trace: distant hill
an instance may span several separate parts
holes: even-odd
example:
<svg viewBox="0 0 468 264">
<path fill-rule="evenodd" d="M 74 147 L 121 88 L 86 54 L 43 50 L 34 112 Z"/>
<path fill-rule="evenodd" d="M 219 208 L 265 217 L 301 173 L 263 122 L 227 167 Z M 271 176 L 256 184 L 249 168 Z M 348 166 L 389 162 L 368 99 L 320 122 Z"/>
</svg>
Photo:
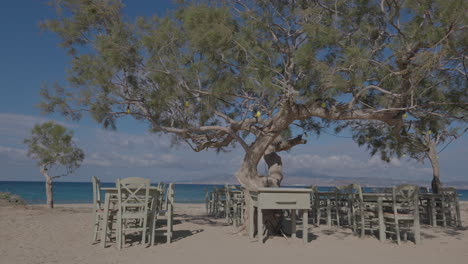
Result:
<svg viewBox="0 0 468 264">
<path fill-rule="evenodd" d="M 344 177 L 312 174 L 311 175 L 305 176 L 285 175 L 282 185 L 285 186 L 299 185 L 306 186 L 310 185 L 327 186 L 333 186 L 346 185 L 352 183 L 356 183 L 366 187 L 381 187 L 392 186 L 400 184 L 414 184 L 414 185 L 430 187 L 430 179 L 424 181 L 418 180 L 392 179 L 365 177 Z M 199 179 L 177 181 L 177 183 L 199 184 L 239 184 L 234 176 L 235 175 L 225 174 L 223 175 L 217 175 L 209 176 Z M 468 189 L 468 181 L 453 181 L 443 182 L 445 186 L 455 187 L 459 189 Z"/>
</svg>

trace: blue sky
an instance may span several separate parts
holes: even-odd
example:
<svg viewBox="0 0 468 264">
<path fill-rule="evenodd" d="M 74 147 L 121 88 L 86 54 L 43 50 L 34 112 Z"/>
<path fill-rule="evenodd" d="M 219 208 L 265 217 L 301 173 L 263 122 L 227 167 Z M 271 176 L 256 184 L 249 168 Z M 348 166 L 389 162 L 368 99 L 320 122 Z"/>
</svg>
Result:
<svg viewBox="0 0 468 264">
<path fill-rule="evenodd" d="M 172 146 L 170 136 L 149 134 L 145 126 L 130 119 L 118 121 L 118 131 L 106 131 L 86 117 L 78 123 L 70 122 L 57 115 L 41 116 L 36 106 L 40 99 L 38 93 L 43 84 L 58 81 L 63 83 L 69 60 L 64 51 L 57 46 L 58 40 L 56 36 L 48 32 L 41 32 L 38 25 L 41 20 L 53 17 L 54 11 L 42 1 L 27 0 L 23 1 L 4 1 L 0 10 L 0 75 L 1 79 L 0 110 L 0 180 L 44 180 L 34 162 L 26 157 L 26 149 L 22 142 L 34 124 L 50 120 L 60 122 L 75 131 L 77 143 L 84 149 L 86 156 L 85 162 L 76 174 L 59 181 L 89 181 L 94 174 L 105 181 L 115 181 L 117 177 L 138 176 L 146 177 L 159 181 L 212 181 L 217 178 L 219 183 L 230 179 L 240 164 L 243 153 L 239 147 L 228 153 L 217 154 L 212 151 L 196 153 L 184 145 Z M 349 139 L 323 134 L 320 138 L 310 137 L 307 145 L 298 146 L 288 153 L 282 153 L 286 182 L 290 184 L 307 182 L 313 175 L 322 175 L 332 177 L 370 177 L 406 180 L 430 181 L 432 174 L 429 163 L 421 164 L 407 159 L 397 160 L 387 163 L 380 161 L 378 157 L 370 157 L 368 153 Z M 463 180 L 468 181 L 465 175 L 468 170 L 468 139 L 465 135 L 440 154 L 442 180 L 451 181 Z M 134 0 L 126 2 L 125 14 L 131 19 L 138 15 L 148 16 L 155 13 L 161 14 L 173 6 L 169 0 L 151 1 Z M 260 172 L 264 171 L 264 165 L 260 164 Z"/>
</svg>

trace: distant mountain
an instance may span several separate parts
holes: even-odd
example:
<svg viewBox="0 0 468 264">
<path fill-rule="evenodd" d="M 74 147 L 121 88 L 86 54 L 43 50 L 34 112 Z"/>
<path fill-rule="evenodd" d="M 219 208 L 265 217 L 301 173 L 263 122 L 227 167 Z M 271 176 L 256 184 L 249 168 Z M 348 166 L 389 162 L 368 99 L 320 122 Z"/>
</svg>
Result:
<svg viewBox="0 0 468 264">
<path fill-rule="evenodd" d="M 301 185 L 302 186 L 314 185 L 323 186 L 336 186 L 345 185 L 353 183 L 359 184 L 364 187 L 383 187 L 392 186 L 400 184 L 412 184 L 420 186 L 430 187 L 430 183 L 431 179 L 425 180 L 391 179 L 367 177 L 346 177 L 322 175 L 313 174 L 307 176 L 285 175 L 282 185 L 287 186 Z M 234 176 L 235 175 L 226 174 L 221 175 L 215 175 L 209 176 L 199 179 L 181 180 L 176 183 L 202 184 L 239 184 Z M 455 187 L 459 189 L 468 189 L 468 181 L 453 181 L 443 182 L 445 186 Z"/>
<path fill-rule="evenodd" d="M 194 184 L 221 184 L 219 185 L 228 184 L 238 184 L 237 179 L 231 174 L 224 174 L 220 175 L 216 175 L 208 176 L 201 178 L 197 179 L 193 179 L 181 180 L 174 183 Z"/>
</svg>

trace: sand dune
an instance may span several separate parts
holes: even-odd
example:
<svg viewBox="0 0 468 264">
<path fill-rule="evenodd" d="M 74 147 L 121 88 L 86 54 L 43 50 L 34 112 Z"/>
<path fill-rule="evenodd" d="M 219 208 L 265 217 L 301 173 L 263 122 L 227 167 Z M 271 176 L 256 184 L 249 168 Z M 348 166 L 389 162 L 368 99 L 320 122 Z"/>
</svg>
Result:
<svg viewBox="0 0 468 264">
<path fill-rule="evenodd" d="M 0 208 L 0 264 L 64 263 L 227 263 L 348 263 L 423 263 L 464 264 L 468 263 L 468 229 L 422 227 L 422 245 L 414 245 L 411 241 L 398 246 L 391 241 L 380 243 L 375 237 L 357 238 L 350 230 L 341 228 L 312 227 L 310 231 L 311 243 L 303 245 L 301 239 L 286 239 L 282 237 L 269 238 L 263 245 L 251 240 L 247 236 L 235 234 L 232 227 L 224 224 L 222 219 L 212 219 L 204 215 L 204 206 L 195 204 L 177 204 L 174 242 L 168 245 L 161 239 L 155 247 L 145 247 L 137 243 L 133 245 L 128 244 L 120 252 L 113 244 L 104 250 L 99 244 L 91 245 L 92 214 L 90 205 L 69 205 L 59 206 L 52 211 L 40 206 L 16 207 L 4 206 Z M 468 225 L 468 202 L 463 202 L 462 207 L 463 224 Z"/>
</svg>

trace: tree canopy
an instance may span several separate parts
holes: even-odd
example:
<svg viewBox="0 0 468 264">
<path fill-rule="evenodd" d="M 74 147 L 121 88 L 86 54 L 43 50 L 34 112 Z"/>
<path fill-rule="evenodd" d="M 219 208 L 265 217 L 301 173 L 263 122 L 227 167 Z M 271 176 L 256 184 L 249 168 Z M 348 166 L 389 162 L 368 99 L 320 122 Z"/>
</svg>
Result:
<svg viewBox="0 0 468 264">
<path fill-rule="evenodd" d="M 296 145 L 305 143 L 301 136 L 304 132 L 315 131 L 338 121 L 365 120 L 364 126 L 378 122 L 397 137 L 404 131 L 406 117 L 417 119 L 429 116 L 458 118 L 457 113 L 466 110 L 468 99 L 465 64 L 467 36 L 466 25 L 466 8 L 463 0 L 331 1 L 236 0 L 214 1 L 188 1 L 180 3 L 179 8 L 164 16 L 142 17 L 132 21 L 123 14 L 124 5 L 119 0 L 65 0 L 56 2 L 57 18 L 43 22 L 44 27 L 58 34 L 71 59 L 67 86 L 56 85 L 41 92 L 45 100 L 40 106 L 47 112 L 57 111 L 78 120 L 83 112 L 89 112 L 94 119 L 106 127 L 115 128 L 119 117 L 130 116 L 147 123 L 152 131 L 169 133 L 186 142 L 196 151 L 211 148 L 222 150 L 240 143 L 246 154 L 237 178 L 243 186 L 269 184 L 259 179 L 256 167 L 261 158 L 274 157 L 268 164 L 282 165 L 275 152 L 289 149 Z"/>
<path fill-rule="evenodd" d="M 53 122 L 47 122 L 34 126 L 31 132 L 31 137 L 24 140 L 24 142 L 28 147 L 28 156 L 37 161 L 40 168 L 46 172 L 53 168 L 57 168 L 61 167 L 65 168 L 66 173 L 59 175 L 55 175 L 51 178 L 57 178 L 61 176 L 67 175 L 79 168 L 84 158 L 84 153 L 80 148 L 76 147 L 72 140 L 73 133 L 62 126 Z"/>
</svg>

